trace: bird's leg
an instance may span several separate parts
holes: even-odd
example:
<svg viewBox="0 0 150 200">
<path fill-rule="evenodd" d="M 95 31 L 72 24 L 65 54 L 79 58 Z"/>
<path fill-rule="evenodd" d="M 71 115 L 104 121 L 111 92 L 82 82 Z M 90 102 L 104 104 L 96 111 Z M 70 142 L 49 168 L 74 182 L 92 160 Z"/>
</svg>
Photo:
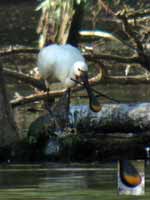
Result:
<svg viewBox="0 0 150 200">
<path fill-rule="evenodd" d="M 64 131 L 67 135 L 74 134 L 76 134 L 77 130 L 76 132 L 76 128 L 73 123 L 71 126 L 69 118 L 70 112 L 70 97 L 71 89 L 70 88 L 66 90 L 64 94 L 64 97 L 63 97 L 66 103 L 65 102 L 66 106 L 66 110 L 65 108 L 66 112 L 65 110 L 66 114 L 65 112 L 65 120 L 66 118 L 65 122 L 66 120 Z"/>
<path fill-rule="evenodd" d="M 69 117 L 70 115 L 70 97 L 71 89 L 69 89 L 71 88 L 67 89 L 64 95 L 66 100 L 66 122 L 65 133 L 67 133 L 67 135 L 77 134 L 77 130 L 76 125 L 75 123 L 71 124 L 70 123 Z"/>
<path fill-rule="evenodd" d="M 46 90 L 49 90 L 49 84 L 47 80 L 43 81 L 45 82 Z"/>
<path fill-rule="evenodd" d="M 55 133 L 57 135 L 59 135 L 63 133 L 63 134 L 67 132 L 68 135 L 69 130 L 68 132 L 69 128 L 68 130 L 69 124 L 69 112 L 70 96 L 70 89 L 69 89 L 67 90 L 66 90 L 62 97 L 55 103 L 52 109 L 53 112 L 52 115 L 55 121 L 56 130 Z"/>
<path fill-rule="evenodd" d="M 58 122 L 57 115 L 55 113 L 55 109 L 52 108 L 52 106 L 54 102 L 54 98 L 52 98 L 49 94 L 50 89 L 49 88 L 49 84 L 47 80 L 45 80 L 46 91 L 47 93 L 47 98 L 45 102 L 45 107 L 48 111 L 50 115 L 54 120 L 56 128 L 56 130 L 61 130 L 61 128 Z M 54 113 L 53 111 L 54 109 Z"/>
<path fill-rule="evenodd" d="M 47 100 L 45 102 L 45 106 L 49 113 L 52 115 L 51 106 L 54 101 L 55 100 L 51 97 L 50 97 L 49 93 L 50 89 L 49 91 L 49 85 L 47 80 L 45 80 L 45 83 L 47 95 Z"/>
<path fill-rule="evenodd" d="M 67 92 L 67 106 L 66 110 L 67 114 L 67 123 L 66 123 L 68 127 L 69 123 L 69 117 L 70 103 L 70 89 L 71 88 L 67 89 L 66 94 Z"/>
<path fill-rule="evenodd" d="M 60 131 L 66 127 L 68 127 L 69 121 L 69 112 L 70 96 L 70 89 L 67 89 L 64 94 L 62 98 L 60 98 L 60 100 L 56 102 L 56 104 L 53 105 L 54 100 L 49 94 L 49 85 L 47 80 L 45 80 L 46 91 L 47 93 L 47 98 L 45 104 L 45 106 L 49 113 L 51 115 L 55 122 L 56 130 Z M 53 106 L 52 108 L 52 104 Z"/>
<path fill-rule="evenodd" d="M 64 127 L 67 127 L 69 123 L 69 117 L 70 103 L 70 89 L 67 89 L 64 93 L 63 95 L 57 103 L 57 107 L 59 107 L 59 108 L 61 112 L 62 113 L 57 114 L 63 116 L 64 123 Z"/>
</svg>

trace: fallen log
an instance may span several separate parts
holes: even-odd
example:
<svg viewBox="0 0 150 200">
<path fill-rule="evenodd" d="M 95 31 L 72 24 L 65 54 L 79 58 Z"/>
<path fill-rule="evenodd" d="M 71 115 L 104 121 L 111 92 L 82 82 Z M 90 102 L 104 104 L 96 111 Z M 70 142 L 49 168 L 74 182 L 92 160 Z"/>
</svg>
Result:
<svg viewBox="0 0 150 200">
<path fill-rule="evenodd" d="M 70 160 L 73 161 L 86 160 L 100 160 L 123 159 L 145 159 L 145 146 L 149 145 L 149 141 L 150 135 L 148 131 L 149 130 L 150 118 L 149 113 L 150 107 L 150 103 L 141 103 L 137 104 L 104 104 L 101 111 L 98 113 L 94 113 L 89 110 L 88 106 L 72 106 L 70 113 L 70 126 L 71 124 L 75 127 L 73 129 L 69 128 L 57 130 L 55 124 L 53 116 L 49 114 L 45 114 L 39 117 L 33 122 L 31 124 L 28 133 L 28 139 L 33 148 L 37 148 L 34 154 L 34 158 L 37 151 L 39 156 L 39 145 L 44 146 L 46 156 L 53 157 Z M 53 110 L 54 114 L 60 109 L 57 107 L 58 110 L 56 112 L 56 108 Z M 61 115 L 61 111 L 59 114 Z M 132 133 L 135 132 L 136 134 Z"/>
<path fill-rule="evenodd" d="M 89 108 L 88 106 L 72 106 L 70 112 L 70 123 L 71 123 L 77 127 L 77 129 L 81 130 L 84 132 L 91 131 L 96 133 L 97 132 L 128 132 L 139 133 L 143 131 L 149 131 L 150 129 L 150 103 L 134 103 L 130 104 L 104 104 L 102 105 L 102 109 L 100 112 L 96 113 L 92 112 Z"/>
</svg>

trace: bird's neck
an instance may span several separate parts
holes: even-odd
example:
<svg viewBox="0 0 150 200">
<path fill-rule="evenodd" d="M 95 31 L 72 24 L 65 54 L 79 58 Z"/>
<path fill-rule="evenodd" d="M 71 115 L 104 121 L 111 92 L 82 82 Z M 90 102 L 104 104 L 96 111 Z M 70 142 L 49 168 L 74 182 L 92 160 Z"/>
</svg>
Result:
<svg viewBox="0 0 150 200">
<path fill-rule="evenodd" d="M 65 87 L 70 88 L 75 86 L 75 82 L 71 79 L 75 79 L 75 75 L 73 70 L 71 70 L 69 74 L 67 76 L 65 80 Z"/>
<path fill-rule="evenodd" d="M 64 83 L 66 88 L 71 88 L 75 86 L 75 83 L 72 79 L 71 81 L 72 76 L 71 79 L 69 76 L 67 79 L 66 77 L 65 83 Z"/>
</svg>

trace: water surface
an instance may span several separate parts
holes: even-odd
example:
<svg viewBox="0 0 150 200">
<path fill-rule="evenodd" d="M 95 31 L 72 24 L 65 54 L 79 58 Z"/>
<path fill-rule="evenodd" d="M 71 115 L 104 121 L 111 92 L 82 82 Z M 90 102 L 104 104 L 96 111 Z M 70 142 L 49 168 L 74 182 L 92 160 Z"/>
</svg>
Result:
<svg viewBox="0 0 150 200">
<path fill-rule="evenodd" d="M 90 200 L 94 199 L 97 200 L 104 199 L 102 200 L 125 199 L 135 199 L 135 196 L 119 196 L 117 193 L 117 163 L 113 163 L 99 164 L 55 164 L 51 163 L 47 164 L 21 165 L 0 165 L 0 199 L 4 200 L 9 199 L 20 200 L 24 200 L 28 199 L 33 200 L 41 200 L 39 199 L 48 200 Z M 149 176 L 150 167 L 146 167 L 146 193 L 144 196 L 140 196 L 140 200 L 145 200 L 150 198 L 150 174 Z"/>
</svg>

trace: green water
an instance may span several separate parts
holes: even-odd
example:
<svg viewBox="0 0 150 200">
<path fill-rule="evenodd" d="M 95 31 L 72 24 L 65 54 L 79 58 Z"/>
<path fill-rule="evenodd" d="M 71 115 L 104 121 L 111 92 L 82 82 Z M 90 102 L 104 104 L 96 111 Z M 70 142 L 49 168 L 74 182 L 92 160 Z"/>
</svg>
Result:
<svg viewBox="0 0 150 200">
<path fill-rule="evenodd" d="M 125 199 L 138 199 L 145 200 L 150 198 L 150 177 L 148 172 L 150 171 L 150 167 L 146 167 L 146 191 L 144 196 L 137 197 L 133 196 L 119 196 L 117 193 L 117 163 L 97 164 L 81 164 L 58 164 L 48 163 L 50 164 L 20 165 L 0 165 L 0 199 L 4 200 L 8 199 L 19 200 L 24 200 L 28 199 L 33 200 L 41 200 L 39 199 L 48 200 L 97 200 L 104 199 L 102 200 Z"/>
</svg>

